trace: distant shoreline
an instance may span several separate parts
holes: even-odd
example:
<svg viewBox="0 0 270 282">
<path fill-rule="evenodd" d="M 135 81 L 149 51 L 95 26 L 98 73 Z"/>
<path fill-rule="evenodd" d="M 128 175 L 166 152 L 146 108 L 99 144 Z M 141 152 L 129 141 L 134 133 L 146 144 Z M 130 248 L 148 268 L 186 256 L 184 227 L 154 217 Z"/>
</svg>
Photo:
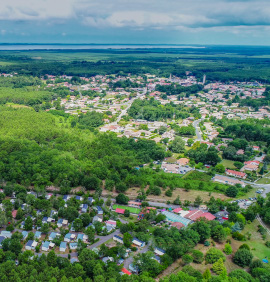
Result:
<svg viewBox="0 0 270 282">
<path fill-rule="evenodd" d="M 9 51 L 32 50 L 78 50 L 109 49 L 148 49 L 163 48 L 170 49 L 174 48 L 185 49 L 199 49 L 206 48 L 205 46 L 197 45 L 188 45 L 166 44 L 41 44 L 37 43 L 31 44 L 32 43 L 27 44 L 19 43 L 11 44 L 13 43 L 0 43 L 0 51 Z"/>
</svg>

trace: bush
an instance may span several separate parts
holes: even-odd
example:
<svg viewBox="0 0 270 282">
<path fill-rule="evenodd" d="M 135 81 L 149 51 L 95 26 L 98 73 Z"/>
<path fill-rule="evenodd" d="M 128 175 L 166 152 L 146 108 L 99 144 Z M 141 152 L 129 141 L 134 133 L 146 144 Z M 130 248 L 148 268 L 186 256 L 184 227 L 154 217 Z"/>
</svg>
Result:
<svg viewBox="0 0 270 282">
<path fill-rule="evenodd" d="M 250 247 L 246 244 L 242 244 L 239 248 L 240 249 L 245 249 L 250 251 Z"/>
<path fill-rule="evenodd" d="M 172 196 L 172 192 L 169 188 L 165 193 L 165 194 L 167 197 L 171 197 Z"/>
<path fill-rule="evenodd" d="M 221 250 L 215 248 L 211 248 L 211 250 L 210 248 L 206 254 L 205 259 L 206 263 L 212 264 L 218 261 L 221 258 L 224 262 L 226 259 L 224 255 Z"/>
<path fill-rule="evenodd" d="M 225 250 L 223 250 L 226 255 L 230 255 L 232 252 L 232 248 L 230 244 L 226 243 L 224 249 Z"/>
<path fill-rule="evenodd" d="M 233 260 L 234 263 L 242 267 L 249 266 L 252 260 L 253 256 L 251 252 L 249 250 L 245 249 L 238 249 L 238 250 L 235 254 Z"/>
<path fill-rule="evenodd" d="M 193 260 L 195 263 L 202 263 L 204 259 L 204 255 L 201 251 L 197 250 L 193 250 L 192 252 Z"/>
<path fill-rule="evenodd" d="M 237 269 L 230 272 L 229 277 L 239 279 L 236 281 L 242 281 L 253 282 L 254 280 L 250 274 L 245 271 L 241 269 Z"/>
<path fill-rule="evenodd" d="M 270 248 L 270 241 L 268 241 L 264 244 L 269 248 Z"/>
<path fill-rule="evenodd" d="M 223 262 L 222 258 L 221 258 L 216 262 L 214 263 L 212 268 L 213 272 L 214 272 L 218 275 L 219 275 L 226 269 Z"/>
<path fill-rule="evenodd" d="M 246 237 L 242 234 L 238 232 L 234 232 L 232 235 L 232 236 L 235 240 L 242 241 L 246 241 Z"/>
<path fill-rule="evenodd" d="M 182 260 L 184 264 L 189 264 L 193 261 L 193 257 L 187 254 L 185 255 L 183 255 Z"/>
</svg>

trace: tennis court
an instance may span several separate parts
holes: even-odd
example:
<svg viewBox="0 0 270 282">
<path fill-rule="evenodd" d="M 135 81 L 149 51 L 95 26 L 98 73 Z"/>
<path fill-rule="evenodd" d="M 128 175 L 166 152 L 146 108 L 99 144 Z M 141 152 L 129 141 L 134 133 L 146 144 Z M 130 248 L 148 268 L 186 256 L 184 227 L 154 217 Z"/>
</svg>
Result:
<svg viewBox="0 0 270 282">
<path fill-rule="evenodd" d="M 115 204 L 114 206 L 113 204 L 113 209 L 115 210 L 117 208 L 129 210 L 131 213 L 138 214 L 140 213 L 140 209 L 138 208 L 131 207 L 120 205 Z"/>
</svg>

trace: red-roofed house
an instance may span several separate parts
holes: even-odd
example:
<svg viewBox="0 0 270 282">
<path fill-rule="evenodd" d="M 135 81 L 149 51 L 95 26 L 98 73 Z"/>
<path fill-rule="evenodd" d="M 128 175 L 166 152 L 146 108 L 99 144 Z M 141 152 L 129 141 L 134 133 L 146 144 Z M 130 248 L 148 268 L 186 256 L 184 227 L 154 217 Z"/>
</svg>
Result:
<svg viewBox="0 0 270 282">
<path fill-rule="evenodd" d="M 15 218 L 16 218 L 17 212 L 17 210 L 13 210 L 12 213 L 12 217 Z"/>
<path fill-rule="evenodd" d="M 179 222 L 174 222 L 170 225 L 173 227 L 177 227 L 175 228 L 180 229 L 183 227 L 185 227 L 185 225 L 183 223 Z"/>
<path fill-rule="evenodd" d="M 249 165 L 250 164 L 259 166 L 260 165 L 260 161 L 256 160 L 250 160 L 252 161 L 248 161 L 244 162 L 245 165 Z"/>
<path fill-rule="evenodd" d="M 116 208 L 115 212 L 119 214 L 124 214 L 125 210 L 126 209 Z"/>
<path fill-rule="evenodd" d="M 259 149 L 260 151 L 260 147 L 258 146 L 253 146 L 253 149 L 258 151 Z"/>
<path fill-rule="evenodd" d="M 140 202 L 130 201 L 128 202 L 128 206 L 133 207 L 140 208 L 141 204 Z"/>
<path fill-rule="evenodd" d="M 201 218 L 204 218 L 208 220 L 214 220 L 215 218 L 215 216 L 208 212 L 204 212 L 200 210 L 193 210 L 191 211 L 186 215 L 184 217 L 189 219 L 193 221 L 195 221 Z"/>
<path fill-rule="evenodd" d="M 122 268 L 122 270 L 121 270 L 124 274 L 131 275 L 131 271 L 130 273 L 126 268 Z"/>
<path fill-rule="evenodd" d="M 247 175 L 246 174 L 246 173 L 241 172 L 233 170 L 227 169 L 226 172 L 227 175 L 239 178 L 245 179 Z"/>
<path fill-rule="evenodd" d="M 182 208 L 177 208 L 172 211 L 175 213 L 180 213 L 182 210 Z"/>
</svg>

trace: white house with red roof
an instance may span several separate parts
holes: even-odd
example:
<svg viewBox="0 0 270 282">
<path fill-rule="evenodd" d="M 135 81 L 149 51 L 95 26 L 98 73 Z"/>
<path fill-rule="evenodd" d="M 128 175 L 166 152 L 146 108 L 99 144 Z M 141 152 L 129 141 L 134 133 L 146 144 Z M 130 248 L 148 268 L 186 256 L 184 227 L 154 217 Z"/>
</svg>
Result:
<svg viewBox="0 0 270 282">
<path fill-rule="evenodd" d="M 227 175 L 243 179 L 245 179 L 247 175 L 246 174 L 246 173 L 238 171 L 227 169 L 226 172 Z"/>
</svg>

